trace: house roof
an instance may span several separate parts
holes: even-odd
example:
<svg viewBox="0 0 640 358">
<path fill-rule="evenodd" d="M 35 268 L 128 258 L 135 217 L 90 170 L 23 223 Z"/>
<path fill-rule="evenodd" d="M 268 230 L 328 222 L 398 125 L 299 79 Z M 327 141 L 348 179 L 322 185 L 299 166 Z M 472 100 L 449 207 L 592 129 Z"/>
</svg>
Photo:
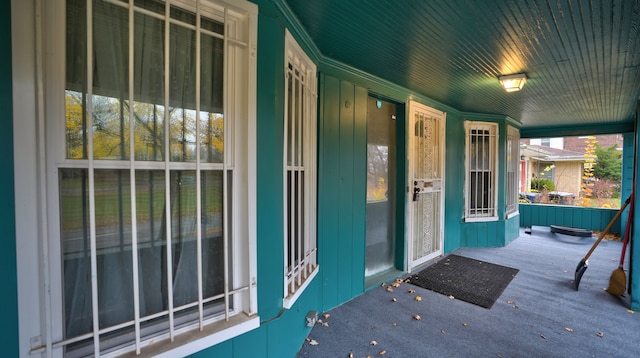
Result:
<svg viewBox="0 0 640 358">
<path fill-rule="evenodd" d="M 640 1 L 619 0 L 601 1 L 542 0 L 538 1 L 520 0 L 497 1 L 493 0 L 432 0 L 428 1 L 338 0 L 309 1 L 305 0 L 279 0 L 287 5 L 298 18 L 324 60 L 347 65 L 399 85 L 461 111 L 505 115 L 522 122 L 523 138 L 536 130 L 555 128 L 566 135 L 572 130 L 598 129 L 596 133 L 619 133 L 633 130 L 635 111 L 640 94 Z M 525 72 L 529 79 L 521 92 L 506 93 L 500 86 L 498 76 Z"/>
<path fill-rule="evenodd" d="M 568 150 L 539 145 L 521 144 L 520 149 L 521 156 L 533 158 L 542 161 L 551 161 L 555 162 L 562 161 L 585 161 L 584 153 L 580 153 Z"/>
</svg>

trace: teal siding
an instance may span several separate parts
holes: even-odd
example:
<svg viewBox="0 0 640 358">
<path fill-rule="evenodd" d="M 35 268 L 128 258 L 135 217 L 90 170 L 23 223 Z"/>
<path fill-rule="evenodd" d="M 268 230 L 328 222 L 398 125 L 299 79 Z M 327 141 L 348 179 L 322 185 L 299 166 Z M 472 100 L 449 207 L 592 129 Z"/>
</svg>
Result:
<svg viewBox="0 0 640 358">
<path fill-rule="evenodd" d="M 323 309 L 332 308 L 364 292 L 365 223 L 366 185 L 366 118 L 367 90 L 351 83 L 322 74 L 320 86 L 318 212 L 318 236 L 319 262 L 321 269 Z"/>
<path fill-rule="evenodd" d="M 519 204 L 520 220 L 520 226 L 522 227 L 558 225 L 598 231 L 603 231 L 617 213 L 617 209 L 588 208 L 580 207 L 569 207 L 557 205 L 537 204 Z M 621 233 L 621 217 L 614 224 L 609 232 Z"/>
<path fill-rule="evenodd" d="M 5 293 L 0 296 L 0 305 L 3 309 L 3 324 L 0 333 L 0 345 L 5 356 L 12 357 L 18 356 L 19 352 L 18 345 L 18 313 L 17 290 L 16 248 L 14 185 L 13 156 L 14 156 L 13 141 L 12 82 L 11 35 L 11 10 L 10 1 L 3 1 L 0 7 L 0 18 L 0 49 L 3 49 L 0 59 L 0 107 L 2 111 L 0 115 L 0 152 L 4 154 L 0 158 L 0 167 L 4 168 L 5 175 L 0 176 L 0 230 L 0 272 L 2 272 L 2 288 Z"/>
<path fill-rule="evenodd" d="M 464 209 L 464 174 L 465 170 L 464 159 L 465 154 L 464 149 L 464 125 L 463 118 L 455 113 L 447 113 L 446 119 L 445 186 L 445 207 L 444 230 L 445 239 L 444 242 L 444 252 L 448 253 L 460 247 L 467 246 L 465 243 L 469 241 L 468 232 L 464 228 L 462 220 Z M 477 240 L 472 239 L 471 241 L 477 244 Z"/>
<path fill-rule="evenodd" d="M 505 239 L 505 245 L 508 244 L 514 240 L 519 236 L 520 232 L 519 227 L 520 229 L 520 220 L 519 215 L 517 215 L 507 220 L 505 224 L 505 231 L 504 235 Z"/>
<path fill-rule="evenodd" d="M 634 151 L 633 149 L 634 141 L 633 133 L 624 133 L 623 136 L 622 170 L 621 196 L 621 200 L 628 198 L 631 194 L 633 183 Z M 628 213 L 629 209 L 625 209 L 621 217 L 621 230 L 624 232 L 628 218 Z"/>
<path fill-rule="evenodd" d="M 632 242 L 630 252 L 631 260 L 630 260 L 629 283 L 629 288 L 628 290 L 631 294 L 631 310 L 640 311 L 640 244 Z M 635 125 L 636 129 L 633 141 L 637 151 L 640 143 L 640 134 L 637 129 L 639 124 L 638 121 L 638 111 L 640 108 L 640 100 L 639 100 L 636 107 L 636 112 Z M 638 197 L 640 193 L 637 188 L 637 178 L 640 178 L 640 167 L 636 162 L 634 176 L 636 179 L 636 199 L 634 203 L 640 203 Z M 640 225 L 633 225 L 632 236 L 634 238 L 640 238 Z M 634 208 L 633 219 L 634 223 L 640 223 L 640 211 Z"/>
<path fill-rule="evenodd" d="M 278 24 L 260 16 L 259 21 L 260 40 L 258 44 L 259 59 L 257 85 L 258 89 L 257 104 L 258 111 L 257 120 L 257 190 L 257 233 L 259 314 L 264 321 L 278 314 L 282 306 L 284 265 L 283 220 L 284 211 L 283 200 L 283 174 L 284 110 L 284 30 Z"/>
</svg>

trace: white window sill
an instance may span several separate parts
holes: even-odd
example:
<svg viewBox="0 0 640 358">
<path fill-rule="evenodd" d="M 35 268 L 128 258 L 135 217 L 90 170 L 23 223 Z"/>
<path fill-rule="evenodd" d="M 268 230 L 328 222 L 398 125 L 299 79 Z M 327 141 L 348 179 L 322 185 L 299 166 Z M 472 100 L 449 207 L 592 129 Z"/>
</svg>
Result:
<svg viewBox="0 0 640 358">
<path fill-rule="evenodd" d="M 302 284 L 296 291 L 295 293 L 283 299 L 283 307 L 286 309 L 290 309 L 294 304 L 298 298 L 304 291 L 311 282 L 315 277 L 319 271 L 319 265 L 316 265 L 315 269 L 312 272 Z"/>
<path fill-rule="evenodd" d="M 258 315 L 248 316 L 245 314 L 239 314 L 230 317 L 228 321 L 223 320 L 206 325 L 202 331 L 193 330 L 180 334 L 176 335 L 174 341 L 165 340 L 161 341 L 141 350 L 141 355 L 159 357 L 182 357 L 190 355 L 257 328 L 260 326 L 260 319 Z"/>
<path fill-rule="evenodd" d="M 493 216 L 489 217 L 468 217 L 463 220 L 466 222 L 492 222 L 497 221 L 500 219 L 496 216 Z"/>
<path fill-rule="evenodd" d="M 519 215 L 519 211 L 514 211 L 516 212 L 509 213 L 506 218 L 507 220 Z"/>
</svg>

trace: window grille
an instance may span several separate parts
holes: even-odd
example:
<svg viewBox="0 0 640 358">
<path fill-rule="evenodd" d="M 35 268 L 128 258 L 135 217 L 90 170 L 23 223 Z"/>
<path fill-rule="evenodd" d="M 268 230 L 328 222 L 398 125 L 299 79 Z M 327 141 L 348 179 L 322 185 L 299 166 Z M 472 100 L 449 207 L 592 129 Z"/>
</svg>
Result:
<svg viewBox="0 0 640 358">
<path fill-rule="evenodd" d="M 284 160 L 285 175 L 284 186 L 284 232 L 285 278 L 284 307 L 289 308 L 317 272 L 316 225 L 315 217 L 316 199 L 316 86 L 316 67 L 298 45 L 287 30 L 285 41 L 285 81 Z"/>
<path fill-rule="evenodd" d="M 466 162 L 467 166 L 466 177 L 465 214 L 465 220 L 472 221 L 493 220 L 497 219 L 497 195 L 496 191 L 497 185 L 497 124 L 478 122 L 465 122 L 466 132 Z"/>
<path fill-rule="evenodd" d="M 52 179 L 58 194 L 52 205 L 57 206 L 59 239 L 49 242 L 52 272 L 60 274 L 59 287 L 52 287 L 52 337 L 46 346 L 69 357 L 144 353 L 144 348 L 158 341 L 173 341 L 178 334 L 220 329 L 210 327 L 212 322 L 222 322 L 223 329 L 234 325 L 225 323 L 236 317 L 255 316 L 255 237 L 250 228 L 255 217 L 250 198 L 250 185 L 254 180 L 246 144 L 255 141 L 250 135 L 255 109 L 255 61 L 251 59 L 255 48 L 257 7 L 239 0 L 231 9 L 209 1 L 168 1 L 66 0 L 66 11 L 66 71 L 62 131 L 50 130 L 51 143 L 64 140 L 64 146 L 47 154 L 60 175 Z"/>
<path fill-rule="evenodd" d="M 509 215 L 518 212 L 519 162 L 519 145 L 520 137 L 519 130 L 511 126 L 507 126 L 507 175 L 506 214 Z"/>
</svg>

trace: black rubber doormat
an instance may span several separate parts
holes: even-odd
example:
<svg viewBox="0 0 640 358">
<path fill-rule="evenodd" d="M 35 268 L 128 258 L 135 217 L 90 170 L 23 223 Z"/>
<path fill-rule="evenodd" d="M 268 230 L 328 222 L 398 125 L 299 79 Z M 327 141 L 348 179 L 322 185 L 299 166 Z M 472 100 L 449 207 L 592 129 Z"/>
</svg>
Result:
<svg viewBox="0 0 640 358">
<path fill-rule="evenodd" d="M 448 296 L 490 309 L 511 281 L 520 270 L 452 254 L 442 259 L 436 263 L 426 268 L 417 274 L 410 277 L 410 283 Z"/>
</svg>

